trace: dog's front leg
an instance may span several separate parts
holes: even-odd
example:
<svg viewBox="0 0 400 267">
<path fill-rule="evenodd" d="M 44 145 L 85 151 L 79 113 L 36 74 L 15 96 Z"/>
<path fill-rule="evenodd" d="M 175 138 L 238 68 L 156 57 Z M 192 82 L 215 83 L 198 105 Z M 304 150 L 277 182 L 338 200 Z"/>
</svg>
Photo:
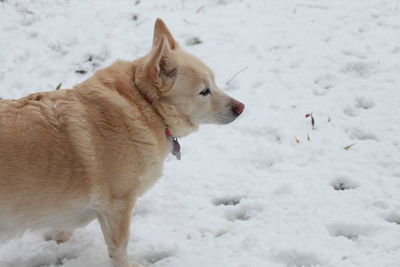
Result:
<svg viewBox="0 0 400 267">
<path fill-rule="evenodd" d="M 130 225 L 132 208 L 135 201 L 129 198 L 125 198 L 121 199 L 114 199 L 105 205 L 98 211 L 97 215 L 108 249 L 109 255 L 112 260 L 115 267 L 138 267 L 142 265 L 128 261 L 127 246 L 130 234 Z"/>
</svg>

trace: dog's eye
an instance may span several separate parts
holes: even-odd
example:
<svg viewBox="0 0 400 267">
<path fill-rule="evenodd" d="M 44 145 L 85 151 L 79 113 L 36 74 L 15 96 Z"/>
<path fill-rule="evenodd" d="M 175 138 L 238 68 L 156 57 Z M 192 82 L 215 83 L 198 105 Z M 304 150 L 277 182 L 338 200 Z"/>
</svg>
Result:
<svg viewBox="0 0 400 267">
<path fill-rule="evenodd" d="M 209 88 L 207 88 L 205 89 L 198 94 L 205 96 L 211 93 Z"/>
</svg>

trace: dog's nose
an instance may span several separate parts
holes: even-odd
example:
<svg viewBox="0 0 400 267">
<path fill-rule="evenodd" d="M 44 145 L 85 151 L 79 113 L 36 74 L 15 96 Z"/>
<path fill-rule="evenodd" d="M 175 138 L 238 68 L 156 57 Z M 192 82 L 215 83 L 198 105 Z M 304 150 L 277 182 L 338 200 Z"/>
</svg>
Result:
<svg viewBox="0 0 400 267">
<path fill-rule="evenodd" d="M 236 115 L 240 115 L 243 111 L 245 107 L 245 105 L 244 104 L 240 102 L 235 100 L 234 103 L 233 110 Z"/>
</svg>

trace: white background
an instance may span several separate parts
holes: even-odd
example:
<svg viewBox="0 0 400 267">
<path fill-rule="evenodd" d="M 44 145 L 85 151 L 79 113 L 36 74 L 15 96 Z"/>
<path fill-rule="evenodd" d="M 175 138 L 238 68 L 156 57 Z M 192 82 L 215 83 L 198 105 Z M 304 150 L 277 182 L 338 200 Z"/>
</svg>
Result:
<svg viewBox="0 0 400 267">
<path fill-rule="evenodd" d="M 171 156 L 167 160 L 164 176 L 138 203 L 134 211 L 129 256 L 147 266 L 194 267 L 273 267 L 327 266 L 400 267 L 400 5 L 398 0 L 386 1 L 307 0 L 251 1 L 205 0 L 197 1 L 91 0 L 87 1 L 3 0 L 0 4 L 0 98 L 18 98 L 32 92 L 54 90 L 60 82 L 63 88 L 69 88 L 89 77 L 95 70 L 108 65 L 117 59 L 132 60 L 147 53 L 150 48 L 155 17 L 163 18 L 176 38 L 185 49 L 201 58 L 215 70 L 218 84 L 231 95 L 246 104 L 246 110 L 239 120 L 227 126 L 204 126 L 196 133 L 181 140 L 182 160 L 178 162 Z M 45 242 L 41 232 L 28 233 L 0 245 L 0 267 L 16 267 L 63 266 L 68 267 L 111 266 L 98 222 L 94 222 L 84 228 L 77 230 L 69 243 L 58 245 L 54 242 Z M 194 36 L 203 42 L 192 47 L 185 43 Z M 311 112 L 316 120 L 314 130 L 305 114 Z M 225 84 L 236 73 L 245 68 L 230 84 Z M 86 70 L 86 74 L 77 74 L 76 70 Z"/>
</svg>

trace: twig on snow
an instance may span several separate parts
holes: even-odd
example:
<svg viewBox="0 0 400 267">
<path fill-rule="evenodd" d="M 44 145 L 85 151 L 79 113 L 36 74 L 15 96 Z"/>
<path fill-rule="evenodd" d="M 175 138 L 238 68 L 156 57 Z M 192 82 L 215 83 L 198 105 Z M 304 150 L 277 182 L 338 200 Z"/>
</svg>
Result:
<svg viewBox="0 0 400 267">
<path fill-rule="evenodd" d="M 184 18 L 182 18 L 184 22 L 185 22 L 190 25 L 195 25 L 195 23 L 193 23 Z"/>
<path fill-rule="evenodd" d="M 232 79 L 230 79 L 224 84 L 229 85 L 236 77 L 237 76 L 242 72 L 248 69 L 247 65 L 246 67 L 243 68 L 234 74 L 231 78 Z"/>
<path fill-rule="evenodd" d="M 204 6 L 201 6 L 201 7 L 197 9 L 196 14 L 199 14 L 204 8 Z"/>
<path fill-rule="evenodd" d="M 313 129 L 315 129 L 315 120 L 313 116 L 313 113 L 312 112 L 307 114 L 306 113 L 305 118 L 306 118 L 310 117 L 311 119 L 312 130 Z"/>
</svg>

